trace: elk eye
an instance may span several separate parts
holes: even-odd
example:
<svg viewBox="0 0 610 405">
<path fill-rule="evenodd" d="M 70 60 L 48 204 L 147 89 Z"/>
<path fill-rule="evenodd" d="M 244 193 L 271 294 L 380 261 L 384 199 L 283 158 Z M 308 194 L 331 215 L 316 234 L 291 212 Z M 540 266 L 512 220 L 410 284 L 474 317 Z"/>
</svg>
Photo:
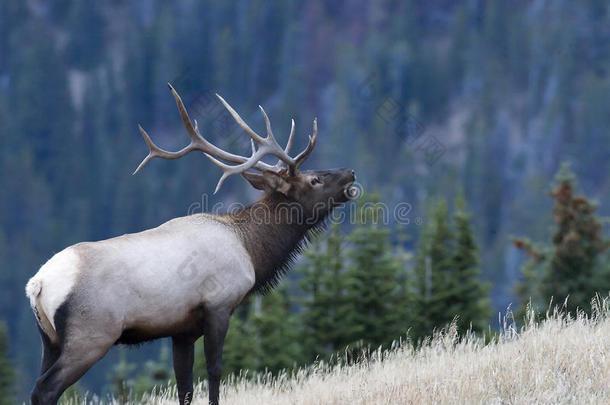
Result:
<svg viewBox="0 0 610 405">
<path fill-rule="evenodd" d="M 311 179 L 311 184 L 314 185 L 321 183 L 321 180 L 317 177 Z"/>
</svg>

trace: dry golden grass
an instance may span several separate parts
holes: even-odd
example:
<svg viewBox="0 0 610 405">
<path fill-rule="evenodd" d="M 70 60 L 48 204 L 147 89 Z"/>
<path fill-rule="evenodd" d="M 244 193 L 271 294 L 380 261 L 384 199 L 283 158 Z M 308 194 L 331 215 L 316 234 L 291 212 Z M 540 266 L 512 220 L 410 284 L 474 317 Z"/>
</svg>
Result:
<svg viewBox="0 0 610 405">
<path fill-rule="evenodd" d="M 302 370 L 291 376 L 282 375 L 274 379 L 261 377 L 256 381 L 237 379 L 222 387 L 221 402 L 225 404 L 475 404 L 610 404 L 610 363 L 607 358 L 610 353 L 610 314 L 608 301 L 595 300 L 592 317 L 580 315 L 574 320 L 555 312 L 539 323 L 532 321 L 518 331 L 509 323 L 505 323 L 503 330 L 491 343 L 485 344 L 482 338 L 473 336 L 458 340 L 453 326 L 440 333 L 417 350 L 406 344 L 385 353 L 377 352 L 370 360 L 353 365 L 328 367 L 321 364 Z M 175 390 L 170 389 L 141 403 L 162 405 L 177 403 Z M 197 387 L 194 404 L 207 404 L 205 383 Z"/>
</svg>

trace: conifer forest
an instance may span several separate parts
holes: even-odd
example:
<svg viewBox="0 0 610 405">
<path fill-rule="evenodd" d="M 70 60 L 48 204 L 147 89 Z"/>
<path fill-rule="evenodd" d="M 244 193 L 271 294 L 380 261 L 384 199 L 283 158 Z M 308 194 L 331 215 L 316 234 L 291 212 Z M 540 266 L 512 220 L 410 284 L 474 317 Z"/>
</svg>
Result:
<svg viewBox="0 0 610 405">
<path fill-rule="evenodd" d="M 295 122 L 295 151 L 304 149 L 316 116 L 320 139 L 304 167 L 314 169 L 347 167 L 355 170 L 358 197 L 335 210 L 275 288 L 265 294 L 251 294 L 233 313 L 224 349 L 223 382 L 235 375 L 276 374 L 322 361 L 332 363 L 404 341 L 416 345 L 453 321 L 458 334 L 493 337 L 508 310 L 519 324 L 532 307 L 543 315 L 550 305 L 559 305 L 567 314 L 590 313 L 592 297 L 610 292 L 610 3 L 606 0 L 464 0 L 396 1 L 326 0 L 248 1 L 4 0 L 0 2 L 0 405 L 27 402 L 40 368 L 40 335 L 24 289 L 27 282 L 52 255 L 77 242 L 102 240 L 155 227 L 173 218 L 205 212 L 222 213 L 256 200 L 261 194 L 239 176 L 233 176 L 213 195 L 221 171 L 199 152 L 175 161 L 155 159 L 136 175 L 131 175 L 148 152 L 137 127 L 140 123 L 160 147 L 174 151 L 187 145 L 188 137 L 167 84 L 174 86 L 205 139 L 226 150 L 248 156 L 250 141 L 215 96 L 219 92 L 258 133 L 265 134 L 265 122 L 257 107 L 264 106 L 280 144 L 286 143 L 292 118 Z M 170 340 L 162 339 L 136 347 L 116 346 L 63 396 L 90 393 L 130 401 L 174 380 Z M 195 379 L 207 377 L 202 340 L 195 345 Z"/>
</svg>

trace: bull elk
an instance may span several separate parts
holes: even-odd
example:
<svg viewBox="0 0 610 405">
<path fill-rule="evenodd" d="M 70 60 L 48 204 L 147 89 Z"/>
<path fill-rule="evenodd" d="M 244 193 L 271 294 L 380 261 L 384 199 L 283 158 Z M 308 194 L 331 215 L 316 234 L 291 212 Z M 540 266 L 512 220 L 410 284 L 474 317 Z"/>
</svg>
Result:
<svg viewBox="0 0 610 405">
<path fill-rule="evenodd" d="M 200 151 L 223 170 L 215 192 L 230 175 L 240 174 L 255 188 L 263 191 L 262 197 L 251 205 L 232 213 L 217 215 L 203 213 L 173 219 L 155 228 L 102 241 L 77 243 L 54 255 L 27 283 L 26 290 L 42 340 L 42 357 L 40 375 L 31 394 L 31 404 L 56 404 L 62 393 L 75 382 L 115 344 L 134 344 L 165 337 L 172 338 L 173 362 L 180 404 L 189 404 L 193 394 L 194 342 L 203 335 L 209 382 L 209 403 L 218 405 L 223 345 L 231 314 L 248 294 L 273 287 L 306 243 L 311 232 L 322 227 L 333 208 L 349 200 L 353 193 L 354 171 L 347 169 L 317 170 L 299 170 L 314 148 L 317 138 L 317 121 L 313 120 L 313 132 L 305 149 L 295 157 L 289 156 L 294 134 L 293 120 L 286 148 L 281 148 L 273 135 L 269 118 L 260 106 L 266 127 L 266 138 L 257 134 L 221 96 L 216 96 L 251 140 L 252 154 L 246 157 L 227 152 L 212 144 L 201 135 L 196 121 L 191 121 L 178 93 L 169 85 L 191 143 L 176 153 L 158 148 L 140 125 L 139 129 L 150 152 L 136 169 L 135 174 L 153 158 L 177 159 L 193 151 Z M 261 161 L 264 156 L 275 156 L 278 160 L 275 166 Z"/>
</svg>

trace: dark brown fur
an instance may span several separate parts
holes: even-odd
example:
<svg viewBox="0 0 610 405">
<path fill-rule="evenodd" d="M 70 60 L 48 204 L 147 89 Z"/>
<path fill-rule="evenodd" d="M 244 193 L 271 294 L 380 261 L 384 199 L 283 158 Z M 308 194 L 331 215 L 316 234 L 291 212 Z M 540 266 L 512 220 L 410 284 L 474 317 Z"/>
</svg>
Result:
<svg viewBox="0 0 610 405">
<path fill-rule="evenodd" d="M 311 234 L 323 229 L 327 213 L 321 213 L 317 218 L 302 205 L 290 200 L 281 193 L 273 192 L 266 195 L 255 203 L 234 214 L 228 216 L 237 230 L 251 258 L 255 271 L 256 280 L 252 291 L 266 293 L 276 285 L 308 242 Z"/>
</svg>

